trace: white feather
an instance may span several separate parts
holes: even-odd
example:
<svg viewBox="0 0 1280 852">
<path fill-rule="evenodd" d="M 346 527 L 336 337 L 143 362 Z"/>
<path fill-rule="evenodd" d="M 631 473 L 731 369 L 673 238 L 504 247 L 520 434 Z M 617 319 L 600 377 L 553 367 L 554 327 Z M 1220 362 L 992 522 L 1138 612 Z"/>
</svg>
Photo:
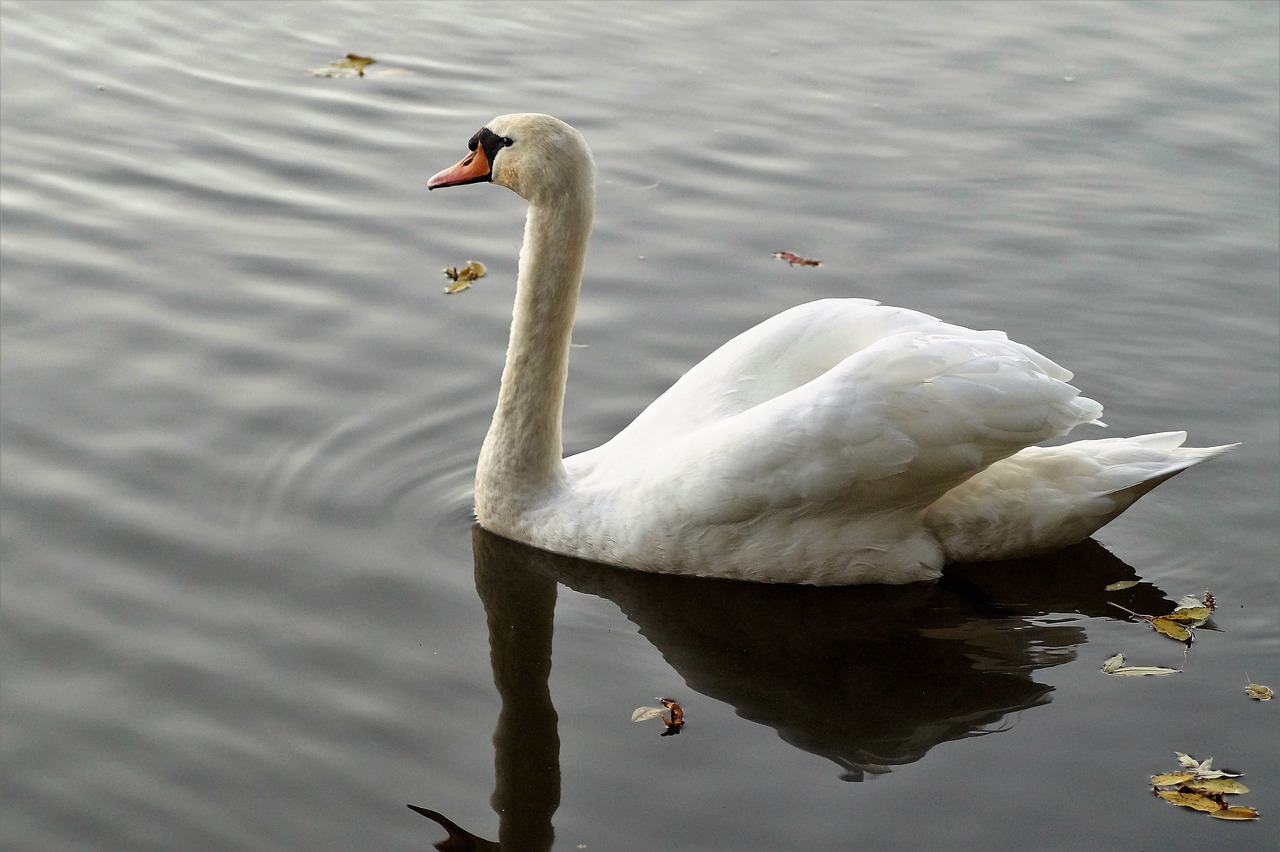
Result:
<svg viewBox="0 0 1280 852">
<path fill-rule="evenodd" d="M 1006 559 L 1055 549 L 1085 538 L 1151 488 L 1180 470 L 1231 448 L 1182 449 L 1183 433 L 1088 441 L 1051 448 L 1033 446 L 1100 418 L 1102 407 L 1070 386 L 1071 373 L 1000 332 L 971 330 L 913 311 L 858 299 L 828 299 L 789 309 L 734 338 L 689 371 L 611 441 L 561 462 L 560 424 L 571 327 L 594 203 L 594 163 L 578 132 L 547 115 L 513 115 L 493 120 L 487 130 L 512 142 L 495 153 L 491 177 L 530 200 L 512 332 L 497 410 L 477 468 L 476 509 L 479 522 L 493 531 L 553 551 L 643 570 L 765 581 L 829 584 L 906 582 L 937 577 L 945 561 Z M 447 185 L 457 167 L 433 178 L 430 186 Z"/>
</svg>

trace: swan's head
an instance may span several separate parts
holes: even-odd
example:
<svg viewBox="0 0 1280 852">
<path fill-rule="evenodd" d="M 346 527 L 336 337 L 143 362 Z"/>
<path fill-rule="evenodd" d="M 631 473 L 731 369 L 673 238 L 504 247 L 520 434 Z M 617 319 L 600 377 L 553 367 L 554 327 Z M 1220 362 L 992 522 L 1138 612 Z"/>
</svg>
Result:
<svg viewBox="0 0 1280 852">
<path fill-rule="evenodd" d="M 595 170 L 593 157 L 581 134 L 571 126 L 551 116 L 531 113 L 499 116 L 477 131 L 468 142 L 470 153 L 457 164 L 434 175 L 428 182 L 428 189 L 484 182 L 491 182 L 507 187 L 532 203 L 550 195 L 558 195 L 568 192 L 593 192 Z"/>
</svg>

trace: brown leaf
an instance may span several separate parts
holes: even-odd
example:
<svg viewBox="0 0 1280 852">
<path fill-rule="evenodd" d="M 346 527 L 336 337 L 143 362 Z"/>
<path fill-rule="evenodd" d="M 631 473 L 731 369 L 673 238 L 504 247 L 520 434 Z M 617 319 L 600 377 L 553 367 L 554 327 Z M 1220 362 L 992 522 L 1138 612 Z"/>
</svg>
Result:
<svg viewBox="0 0 1280 852">
<path fill-rule="evenodd" d="M 778 251 L 773 254 L 773 258 L 785 260 L 792 266 L 798 265 L 816 267 L 821 265 L 820 260 L 804 258 L 790 251 Z"/>
</svg>

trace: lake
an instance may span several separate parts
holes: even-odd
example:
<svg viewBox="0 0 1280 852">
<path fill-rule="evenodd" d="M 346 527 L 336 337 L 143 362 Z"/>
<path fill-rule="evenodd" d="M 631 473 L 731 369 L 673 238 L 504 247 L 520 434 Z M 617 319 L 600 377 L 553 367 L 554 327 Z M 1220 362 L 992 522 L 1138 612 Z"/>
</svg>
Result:
<svg viewBox="0 0 1280 852">
<path fill-rule="evenodd" d="M 773 3 L 7 2 L 0 4 L 3 350 L 0 367 L 4 771 L 0 844 L 19 850 L 425 849 L 474 836 L 513 849 L 700 850 L 1272 848 L 1280 812 L 1279 704 L 1245 696 L 1250 680 L 1280 689 L 1280 7 L 1278 3 Z M 1000 328 L 1072 370 L 1080 390 L 1105 405 L 1108 428 L 1082 427 L 1080 438 L 1186 429 L 1190 445 L 1244 445 L 1165 484 L 1088 542 L 1043 559 L 953 569 L 938 583 L 822 590 L 655 577 L 553 557 L 473 528 L 470 485 L 501 373 L 525 204 L 497 186 L 426 193 L 426 178 L 460 159 L 469 136 L 496 114 L 551 112 L 582 130 L 599 162 L 599 200 L 571 361 L 565 451 L 596 447 L 723 340 L 786 307 L 828 295 L 876 298 L 976 328 Z M 1178 768 L 1177 751 L 1241 774 L 1258 822 L 1223 822 L 1155 799 L 1148 778 Z M 1208 589 L 1218 606 L 1188 651 L 1110 604 L 1154 615 Z M 687 722 L 678 737 L 630 716 L 660 695 L 680 701 Z M 464 292 L 445 296 L 442 269 L 477 259 L 489 273 Z M 1102 662 L 1120 651 L 1134 664 L 1181 668 L 1164 677 L 1105 676 Z M 796 268 L 771 257 L 782 249 L 822 262 Z M 361 69 L 337 65 L 349 52 L 377 60 Z"/>
</svg>

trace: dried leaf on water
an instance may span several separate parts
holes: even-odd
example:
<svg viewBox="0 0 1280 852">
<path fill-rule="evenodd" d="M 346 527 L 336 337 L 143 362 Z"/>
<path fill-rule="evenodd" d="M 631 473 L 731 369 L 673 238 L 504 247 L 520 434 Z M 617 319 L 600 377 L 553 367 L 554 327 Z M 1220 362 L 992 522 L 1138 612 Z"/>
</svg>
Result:
<svg viewBox="0 0 1280 852">
<path fill-rule="evenodd" d="M 1188 788 L 1201 793 L 1210 794 L 1241 794 L 1249 792 L 1249 787 L 1231 777 L 1193 778 L 1182 785 Z"/>
<path fill-rule="evenodd" d="M 1206 591 L 1202 600 L 1190 595 L 1184 597 L 1173 612 L 1163 617 L 1169 620 L 1191 627 L 1198 627 L 1206 622 L 1216 606 L 1216 602 L 1213 596 Z"/>
<path fill-rule="evenodd" d="M 1195 771 L 1189 770 L 1178 771 L 1165 773 L 1151 777 L 1151 784 L 1156 787 L 1173 786 L 1184 784 L 1196 777 Z"/>
<path fill-rule="evenodd" d="M 353 67 L 362 68 L 377 61 L 373 58 L 352 53 L 347 53 L 343 60 L 339 60 L 329 64 L 339 67 Z"/>
<path fill-rule="evenodd" d="M 1108 675 L 1123 676 L 1156 676 L 1180 673 L 1182 670 L 1159 666 L 1126 666 L 1124 653 L 1118 653 L 1104 662 L 1101 670 Z"/>
<path fill-rule="evenodd" d="M 1145 619 L 1158 632 L 1176 640 L 1188 643 L 1192 642 L 1193 636 L 1191 629 L 1173 620 L 1168 616 L 1158 616 Z"/>
<path fill-rule="evenodd" d="M 1249 788 L 1242 783 L 1232 780 L 1240 775 L 1212 769 L 1213 757 L 1200 761 L 1182 752 L 1175 752 L 1183 769 L 1150 777 L 1154 793 L 1161 798 L 1175 805 L 1205 812 L 1217 818 L 1236 820 L 1249 820 L 1258 818 L 1257 811 L 1253 808 L 1229 806 L 1225 797 L 1249 792 Z"/>
<path fill-rule="evenodd" d="M 365 67 L 376 62 L 374 58 L 353 53 L 347 53 L 343 59 L 332 61 L 325 68 L 313 69 L 307 73 L 319 77 L 343 77 L 358 76 L 363 77 Z"/>
<path fill-rule="evenodd" d="M 1165 615 L 1155 616 L 1138 613 L 1114 602 L 1107 603 L 1135 617 L 1145 621 L 1158 632 L 1189 646 L 1194 639 L 1194 628 L 1203 624 L 1208 618 L 1214 607 L 1215 602 L 1212 595 L 1206 592 L 1204 601 L 1189 596 L 1183 599 L 1184 604 L 1195 604 L 1181 606 L 1172 613 Z"/>
<path fill-rule="evenodd" d="M 1137 580 L 1125 580 L 1112 583 L 1104 587 L 1104 591 L 1119 591 L 1134 587 L 1141 581 Z"/>
<path fill-rule="evenodd" d="M 473 281 L 485 276 L 487 271 L 483 264 L 474 260 L 461 267 L 447 267 L 443 269 L 443 274 L 453 282 L 444 289 L 445 294 L 453 294 L 468 289 Z"/>
<path fill-rule="evenodd" d="M 804 258 L 790 251 L 778 251 L 773 254 L 773 258 L 785 260 L 792 266 L 807 266 L 816 267 L 821 265 L 821 261 L 814 259 Z"/>
<path fill-rule="evenodd" d="M 668 736 L 678 734 L 685 723 L 683 717 L 683 709 L 676 701 L 666 698 L 659 698 L 660 703 L 670 712 L 670 718 L 664 716 L 662 719 L 666 727 L 662 736 Z"/>
<path fill-rule="evenodd" d="M 1273 696 L 1273 692 L 1269 687 L 1259 684 L 1250 682 L 1244 689 L 1245 693 L 1251 698 L 1260 701 L 1269 701 Z"/>
<path fill-rule="evenodd" d="M 1258 818 L 1258 813 L 1255 809 L 1247 807 L 1229 806 L 1210 812 L 1210 816 L 1220 819 L 1237 820 L 1253 820 Z"/>
<path fill-rule="evenodd" d="M 1176 669 L 1158 666 L 1129 666 L 1127 667 L 1122 667 L 1107 673 L 1116 676 L 1159 676 L 1182 673 L 1180 669 Z"/>
<path fill-rule="evenodd" d="M 678 734 L 685 723 L 683 717 L 683 710 L 680 704 L 671 699 L 659 697 L 657 700 L 661 703 L 662 707 L 639 707 L 632 713 L 632 722 L 646 721 L 653 718 L 659 718 L 663 721 L 665 729 L 661 736 L 669 736 Z M 668 711 L 670 716 L 664 715 Z"/>
<path fill-rule="evenodd" d="M 1203 761 L 1198 761 L 1185 753 L 1175 752 L 1181 766 L 1194 770 L 1196 777 L 1205 778 L 1240 777 L 1240 775 L 1212 769 L 1213 757 L 1208 758 Z"/>
<path fill-rule="evenodd" d="M 1168 790 L 1156 789 L 1156 795 L 1173 804 L 1183 807 L 1187 807 L 1206 812 L 1211 812 L 1221 809 L 1223 805 L 1212 799 L 1193 792 L 1186 792 L 1179 790 Z"/>
</svg>

